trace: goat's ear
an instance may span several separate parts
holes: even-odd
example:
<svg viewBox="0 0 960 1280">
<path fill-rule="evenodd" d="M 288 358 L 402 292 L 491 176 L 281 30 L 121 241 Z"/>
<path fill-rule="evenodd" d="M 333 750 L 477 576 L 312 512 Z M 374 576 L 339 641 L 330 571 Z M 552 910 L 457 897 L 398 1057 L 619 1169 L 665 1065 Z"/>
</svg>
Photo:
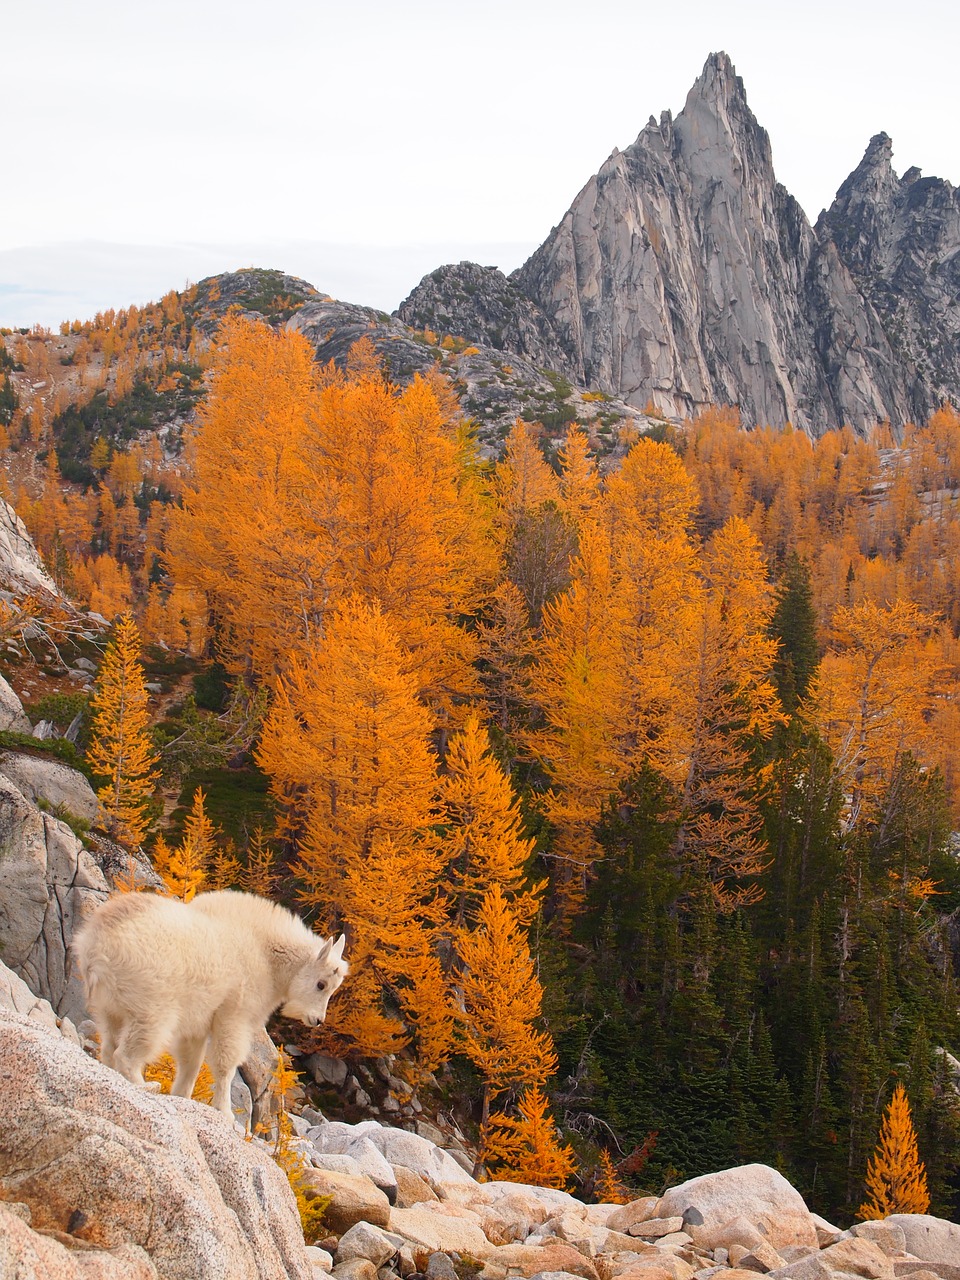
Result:
<svg viewBox="0 0 960 1280">
<path fill-rule="evenodd" d="M 317 963 L 322 963 L 329 957 L 332 945 L 332 938 L 327 938 L 324 942 L 317 956 Z"/>
<path fill-rule="evenodd" d="M 338 961 L 342 959 L 346 938 L 345 934 L 341 934 L 333 946 L 331 954 L 331 958 Z"/>
</svg>

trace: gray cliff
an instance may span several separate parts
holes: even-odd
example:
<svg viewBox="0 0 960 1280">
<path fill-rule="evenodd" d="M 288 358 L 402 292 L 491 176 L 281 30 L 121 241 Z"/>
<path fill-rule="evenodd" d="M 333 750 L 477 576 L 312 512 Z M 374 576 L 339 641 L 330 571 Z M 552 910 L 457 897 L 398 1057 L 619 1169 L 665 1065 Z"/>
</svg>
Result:
<svg viewBox="0 0 960 1280">
<path fill-rule="evenodd" d="M 745 424 L 790 422 L 814 434 L 847 422 L 860 432 L 887 418 L 895 425 L 926 415 L 946 397 L 960 398 L 960 193 L 943 180 L 921 178 L 915 169 L 898 179 L 891 168 L 889 139 L 880 134 L 814 229 L 795 199 L 775 180 L 769 138 L 748 107 L 743 85 L 726 54 L 711 55 L 678 117 L 652 118 L 631 147 L 613 153 L 586 185 L 546 241 L 512 277 L 470 264 L 439 269 L 423 280 L 397 313 L 408 326 L 436 325 L 470 340 L 505 349 L 639 408 L 650 402 L 669 414 L 689 414 L 710 403 L 738 404 Z"/>
</svg>

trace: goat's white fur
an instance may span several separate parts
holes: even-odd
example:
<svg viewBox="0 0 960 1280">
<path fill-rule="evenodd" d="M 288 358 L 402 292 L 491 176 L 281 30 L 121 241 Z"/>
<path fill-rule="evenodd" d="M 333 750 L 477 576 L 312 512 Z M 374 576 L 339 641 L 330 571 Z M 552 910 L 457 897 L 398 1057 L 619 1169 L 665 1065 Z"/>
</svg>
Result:
<svg viewBox="0 0 960 1280">
<path fill-rule="evenodd" d="M 200 894 L 188 903 L 151 894 L 128 893 L 112 897 L 83 925 L 74 941 L 74 953 L 85 983 L 89 1007 L 101 1038 L 101 1059 L 136 1084 L 144 1085 L 143 1068 L 166 1050 L 178 1063 L 172 1092 L 189 1098 L 205 1057 L 214 1077 L 213 1105 L 230 1116 L 230 1089 L 234 1074 L 249 1053 L 255 1035 L 274 1010 L 313 1026 L 325 1018 L 328 1000 L 343 980 L 348 967 L 343 958 L 344 938 L 321 940 L 292 912 L 255 895 L 230 890 Z"/>
</svg>

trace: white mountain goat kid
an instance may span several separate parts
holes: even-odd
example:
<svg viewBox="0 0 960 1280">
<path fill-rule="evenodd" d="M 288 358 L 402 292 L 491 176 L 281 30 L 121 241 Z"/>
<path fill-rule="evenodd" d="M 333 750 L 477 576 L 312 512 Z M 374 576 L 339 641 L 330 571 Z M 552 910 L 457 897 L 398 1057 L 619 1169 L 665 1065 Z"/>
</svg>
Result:
<svg viewBox="0 0 960 1280">
<path fill-rule="evenodd" d="M 166 1050 L 178 1063 L 172 1093 L 189 1098 L 205 1057 L 214 1076 L 214 1106 L 231 1117 L 230 1090 L 235 1072 L 248 1055 L 255 1035 L 274 1010 L 314 1027 L 325 1018 L 328 1002 L 345 977 L 344 938 L 320 940 L 295 914 L 257 895 L 227 890 L 200 894 L 188 903 L 151 894 L 128 893 L 111 897 L 80 929 L 73 945 L 101 1041 L 101 1060 L 135 1084 L 144 1085 L 143 1068 Z"/>
</svg>

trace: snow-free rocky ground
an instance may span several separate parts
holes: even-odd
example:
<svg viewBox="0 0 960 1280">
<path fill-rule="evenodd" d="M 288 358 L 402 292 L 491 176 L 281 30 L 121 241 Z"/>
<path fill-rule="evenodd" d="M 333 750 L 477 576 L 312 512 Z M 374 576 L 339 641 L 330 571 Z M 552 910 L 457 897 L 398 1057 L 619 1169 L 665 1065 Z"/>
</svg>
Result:
<svg viewBox="0 0 960 1280">
<path fill-rule="evenodd" d="M 755 1280 L 759 1272 L 780 1280 L 896 1280 L 960 1280 L 960 1226 L 930 1216 L 900 1215 L 841 1231 L 810 1213 L 797 1191 L 775 1170 L 756 1164 L 708 1175 L 627 1205 L 586 1204 L 563 1192 L 505 1182 L 477 1183 L 452 1155 L 422 1136 L 372 1120 L 353 1125 L 327 1121 L 308 1109 L 295 1121 L 315 1191 L 333 1197 L 326 1218 L 331 1234 L 325 1249 L 304 1245 L 292 1192 L 263 1142 L 245 1140 L 226 1119 L 205 1105 L 141 1091 L 84 1052 L 75 1029 L 5 966 L 0 971 L 0 1277 L 23 1280 L 318 1280 L 329 1272 L 341 1280 L 453 1279 L 468 1273 L 482 1280 L 505 1280 L 508 1276 L 590 1280 Z"/>
</svg>

